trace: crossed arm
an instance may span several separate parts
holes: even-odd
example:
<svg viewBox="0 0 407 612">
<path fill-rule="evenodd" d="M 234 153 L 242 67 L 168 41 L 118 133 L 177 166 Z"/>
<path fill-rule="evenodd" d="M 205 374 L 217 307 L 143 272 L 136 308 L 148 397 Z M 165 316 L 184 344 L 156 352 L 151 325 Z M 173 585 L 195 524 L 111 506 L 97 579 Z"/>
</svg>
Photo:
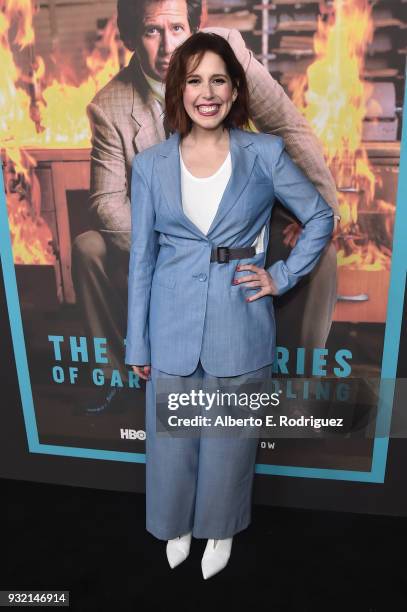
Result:
<svg viewBox="0 0 407 612">
<path fill-rule="evenodd" d="M 87 112 L 92 132 L 91 171 L 90 200 L 90 209 L 96 221 L 96 227 L 121 250 L 130 252 L 131 238 L 131 208 L 128 190 L 127 173 L 125 155 L 120 135 L 112 121 L 100 106 L 92 102 L 87 106 Z"/>
</svg>

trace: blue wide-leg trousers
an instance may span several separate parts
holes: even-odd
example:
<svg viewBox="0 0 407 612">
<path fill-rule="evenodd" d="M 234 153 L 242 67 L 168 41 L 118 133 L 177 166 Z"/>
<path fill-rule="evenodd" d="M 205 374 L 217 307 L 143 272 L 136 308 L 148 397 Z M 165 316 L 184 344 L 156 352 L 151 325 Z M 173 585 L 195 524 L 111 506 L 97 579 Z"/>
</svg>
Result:
<svg viewBox="0 0 407 612">
<path fill-rule="evenodd" d="M 251 427 L 250 437 L 243 431 L 239 435 L 219 437 L 201 435 L 176 437 L 171 435 L 165 437 L 156 431 L 156 401 L 157 379 L 171 378 L 182 389 L 183 383 L 187 388 L 186 379 L 191 377 L 206 390 L 230 390 L 230 381 L 233 381 L 233 390 L 238 391 L 240 383 L 244 384 L 251 378 L 264 379 L 272 376 L 272 365 L 237 376 L 220 378 L 208 374 L 199 362 L 197 369 L 188 377 L 172 375 L 151 367 L 151 375 L 146 385 L 146 529 L 158 539 L 168 540 L 192 531 L 193 537 L 221 539 L 231 537 L 248 526 L 251 520 L 252 490 L 258 443 L 258 438 Z M 202 409 L 202 414 L 209 414 Z"/>
</svg>

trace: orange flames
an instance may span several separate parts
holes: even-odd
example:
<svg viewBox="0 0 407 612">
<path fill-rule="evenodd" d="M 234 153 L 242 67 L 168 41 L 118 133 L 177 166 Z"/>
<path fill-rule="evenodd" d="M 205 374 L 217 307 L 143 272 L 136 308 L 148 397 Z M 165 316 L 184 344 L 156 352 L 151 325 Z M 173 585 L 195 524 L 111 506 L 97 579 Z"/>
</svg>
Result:
<svg viewBox="0 0 407 612">
<path fill-rule="evenodd" d="M 5 183 L 15 263 L 52 263 L 54 259 L 49 244 L 53 236 L 40 215 L 40 193 L 33 169 L 36 162 L 30 154 L 30 148 L 88 148 L 90 144 L 90 130 L 85 108 L 97 91 L 120 70 L 119 56 L 123 48 L 116 38 L 116 15 L 112 17 L 104 30 L 103 37 L 85 59 L 87 73 L 80 83 L 75 82 L 63 60 L 54 54 L 52 66 L 47 68 L 43 59 L 35 54 L 33 16 L 36 9 L 34 0 L 0 0 L 0 147 L 6 153 Z M 383 269 L 389 266 L 389 253 L 369 240 L 359 240 L 358 217 L 362 208 L 389 212 L 390 204 L 374 202 L 375 180 L 362 140 L 362 126 L 370 87 L 361 79 L 366 49 L 374 34 L 369 0 L 335 0 L 332 13 L 326 22 L 320 17 L 314 41 L 316 60 L 308 69 L 306 76 L 297 78 L 291 85 L 294 102 L 301 108 L 324 146 L 326 157 L 339 189 L 342 234 L 348 238 L 339 243 L 338 264 L 369 269 Z M 13 51 L 18 51 L 20 60 L 24 59 L 24 69 L 14 60 Z M 127 63 L 131 53 L 126 51 L 122 63 Z"/>
<path fill-rule="evenodd" d="M 15 162 L 19 159 L 19 148 L 24 147 L 61 147 L 88 148 L 90 144 L 90 129 L 85 110 L 86 106 L 100 88 L 106 84 L 119 70 L 119 44 L 116 40 L 115 14 L 111 18 L 104 31 L 103 38 L 85 60 L 89 75 L 81 84 L 70 83 L 68 71 L 59 70 L 58 78 L 48 79 L 43 58 L 35 56 L 32 46 L 31 84 L 34 90 L 34 96 L 30 96 L 24 86 L 28 81 L 28 75 L 23 73 L 15 64 L 8 37 L 10 26 L 16 23 L 17 35 L 13 43 L 18 45 L 21 51 L 34 44 L 34 32 L 32 27 L 33 7 L 31 0 L 0 0 L 0 6 L 3 11 L 0 15 L 0 61 L 3 68 L 0 84 L 1 99 L 0 107 L 2 111 L 1 120 L 0 142 Z M 55 69 L 62 64 L 55 59 Z M 24 164 L 18 168 L 23 172 Z M 16 160 L 11 154 L 14 149 Z M 36 109 L 32 108 L 35 101 Z"/>
<path fill-rule="evenodd" d="M 37 163 L 29 152 L 29 148 L 63 147 L 86 148 L 90 146 L 90 129 L 85 109 L 97 91 L 119 71 L 119 49 L 124 50 L 116 40 L 115 14 L 111 18 L 104 31 L 102 40 L 97 43 L 94 50 L 85 60 L 88 73 L 84 81 L 78 84 L 72 82 L 67 71 L 60 70 L 57 78 L 48 78 L 43 58 L 35 55 L 33 20 L 36 7 L 32 0 L 0 0 L 0 105 L 0 147 L 8 160 L 4 172 L 10 228 L 15 263 L 54 263 L 54 258 L 50 245 L 52 233 L 40 215 L 40 193 L 33 169 Z M 20 58 L 26 60 L 24 69 L 19 67 L 13 56 L 13 48 L 18 50 Z M 54 71 L 64 63 L 54 58 Z M 125 51 L 124 62 L 128 61 L 129 53 Z"/>
<path fill-rule="evenodd" d="M 319 16 L 317 32 L 314 38 L 314 48 L 316 59 L 308 68 L 306 75 L 293 79 L 290 85 L 294 101 L 309 121 L 323 145 L 326 158 L 337 185 L 341 217 L 342 236 L 346 236 L 345 247 L 339 243 L 338 264 L 367 269 L 382 269 L 389 267 L 389 253 L 367 240 L 362 240 L 363 246 L 355 235 L 360 234 L 358 226 L 358 213 L 362 210 L 380 210 L 380 206 L 374 202 L 375 190 L 375 180 L 362 139 L 362 128 L 371 86 L 361 79 L 367 45 L 371 42 L 374 30 L 370 6 L 367 0 L 334 0 L 332 13 L 326 22 Z"/>
<path fill-rule="evenodd" d="M 3 68 L 0 72 L 0 146 L 7 151 L 7 155 L 14 163 L 18 171 L 26 174 L 27 161 L 20 149 L 24 138 L 32 139 L 35 135 L 35 125 L 30 119 L 30 99 L 26 91 L 16 85 L 21 79 L 21 71 L 15 64 L 9 41 L 9 31 L 12 25 L 16 27 L 14 44 L 22 49 L 34 41 L 34 33 L 32 27 L 32 4 L 26 0 L 0 0 L 0 64 Z"/>
<path fill-rule="evenodd" d="M 40 114 L 43 131 L 37 135 L 33 142 L 26 142 L 23 144 L 33 144 L 40 147 L 86 148 L 90 147 L 90 128 L 85 109 L 95 94 L 120 70 L 119 59 L 119 45 L 115 38 L 116 34 L 115 14 L 109 21 L 104 31 L 103 38 L 93 51 L 85 60 L 89 73 L 86 79 L 78 85 L 68 83 L 63 72 L 43 89 L 42 95 L 43 101 L 40 105 Z M 110 54 L 104 53 L 107 48 Z"/>
<path fill-rule="evenodd" d="M 24 80 L 21 71 L 14 62 L 9 39 L 9 32 L 11 27 L 15 28 L 15 37 L 13 43 L 21 50 L 34 42 L 34 32 L 32 26 L 32 4 L 24 0 L 1 0 L 0 5 L 0 64 L 2 68 L 0 75 L 0 145 L 6 156 L 4 167 L 4 180 L 7 196 L 8 216 L 15 263 L 53 263 L 54 259 L 51 248 L 52 234 L 39 213 L 38 185 L 30 170 L 35 164 L 33 158 L 21 149 L 23 138 L 35 138 L 36 130 L 35 125 L 31 119 L 31 99 L 25 90 L 16 84 Z"/>
</svg>

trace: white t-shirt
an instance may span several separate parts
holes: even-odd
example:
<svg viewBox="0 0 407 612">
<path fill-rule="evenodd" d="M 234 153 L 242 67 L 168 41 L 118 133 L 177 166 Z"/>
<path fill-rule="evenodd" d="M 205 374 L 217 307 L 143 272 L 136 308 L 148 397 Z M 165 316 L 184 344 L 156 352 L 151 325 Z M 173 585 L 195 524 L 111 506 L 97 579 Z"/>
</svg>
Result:
<svg viewBox="0 0 407 612">
<path fill-rule="evenodd" d="M 231 155 L 230 152 L 221 166 L 213 175 L 203 178 L 199 178 L 192 175 L 186 167 L 182 158 L 181 147 L 179 147 L 179 151 L 181 167 L 181 182 L 182 204 L 184 212 L 189 219 L 206 235 L 215 216 L 224 191 L 231 175 L 232 169 Z M 265 228 L 265 225 L 251 246 L 256 246 L 256 253 L 264 251 L 263 241 Z"/>
</svg>

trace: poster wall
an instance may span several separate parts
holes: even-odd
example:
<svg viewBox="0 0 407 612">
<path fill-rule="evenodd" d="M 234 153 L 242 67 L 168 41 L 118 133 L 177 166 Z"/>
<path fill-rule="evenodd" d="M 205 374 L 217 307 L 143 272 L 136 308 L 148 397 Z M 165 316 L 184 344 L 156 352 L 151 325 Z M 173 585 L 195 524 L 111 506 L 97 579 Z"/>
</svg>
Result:
<svg viewBox="0 0 407 612">
<path fill-rule="evenodd" d="M 142 99 L 155 120 L 155 142 L 165 139 L 162 114 L 148 72 L 149 63 L 142 40 L 159 35 L 153 27 L 140 32 L 135 49 L 118 28 L 116 3 L 37 3 L 26 0 L 19 5 L 3 0 L 1 29 L 0 134 L 3 173 L 0 179 L 0 255 L 29 452 L 110 461 L 145 463 L 144 384 L 124 362 L 127 304 L 129 227 L 113 225 L 110 213 L 129 206 L 129 168 L 125 160 L 153 143 L 143 132 Z M 296 417 L 339 414 L 345 424 L 339 434 L 318 426 L 285 438 L 266 436 L 260 439 L 256 470 L 258 474 L 381 483 L 385 480 L 406 277 L 407 249 L 403 231 L 406 226 L 407 168 L 404 98 L 405 90 L 405 57 L 402 2 L 393 2 L 391 8 L 373 7 L 365 0 L 301 3 L 228 0 L 203 3 L 180 0 L 169 3 L 185 14 L 191 29 L 196 26 L 234 36 L 252 63 L 257 62 L 280 86 L 319 139 L 328 166 L 335 180 L 341 219 L 328 254 L 316 272 L 291 293 L 274 300 L 278 324 L 275 375 Z M 120 140 L 117 127 L 101 106 L 117 74 L 132 96 L 122 103 L 135 136 Z M 288 226 L 294 233 L 302 231 L 298 223 L 277 206 L 272 215 L 268 262 L 290 253 Z M 283 124 L 270 127 L 258 115 L 252 118 L 251 129 L 284 135 Z M 349 387 L 353 399 L 341 405 L 334 393 L 339 384 Z M 139 12 L 165 3 L 137 3 Z"/>
</svg>

